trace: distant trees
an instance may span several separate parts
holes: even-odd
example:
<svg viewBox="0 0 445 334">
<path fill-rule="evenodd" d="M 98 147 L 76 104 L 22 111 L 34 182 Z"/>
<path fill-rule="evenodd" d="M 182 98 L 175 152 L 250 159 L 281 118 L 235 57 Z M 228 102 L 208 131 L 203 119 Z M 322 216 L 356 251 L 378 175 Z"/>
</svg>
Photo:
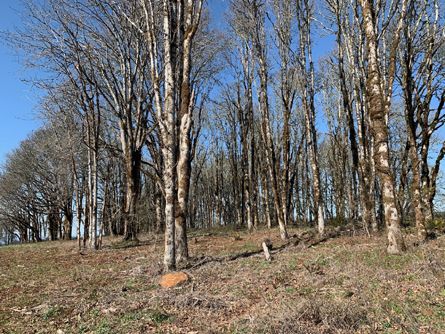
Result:
<svg viewBox="0 0 445 334">
<path fill-rule="evenodd" d="M 121 235 L 124 240 L 136 242 L 141 231 L 165 232 L 164 267 L 170 271 L 188 261 L 187 229 L 232 224 L 250 229 L 277 224 L 282 239 L 288 238 L 288 226 L 316 226 L 320 235 L 332 224 L 359 223 L 367 233 L 376 232 L 384 221 L 388 234 L 388 253 L 404 251 L 402 227 L 414 220 L 420 241 L 428 237 L 428 225 L 434 217 L 434 200 L 445 148 L 437 133 L 444 123 L 444 26 L 440 2 L 419 0 L 387 3 L 369 1 L 249 0 L 232 1 L 228 4 L 227 31 L 213 31 L 204 1 L 135 0 L 131 1 L 50 0 L 28 4 L 29 27 L 8 37 L 14 44 L 27 53 L 27 64 L 45 70 L 45 75 L 34 82 L 47 93 L 41 104 L 45 127 L 29 137 L 6 161 L 0 180 L 0 223 L 4 231 L 24 241 L 76 237 L 80 247 L 100 248 L 103 235 Z M 334 48 L 321 56 L 317 50 L 317 36 L 321 28 L 334 42 Z"/>
<path fill-rule="evenodd" d="M 64 149 L 67 142 L 61 137 L 62 133 L 59 129 L 40 129 L 21 144 L 19 148 L 10 154 L 1 176 L 0 189 L 0 204 L 2 208 L 0 218 L 5 229 L 13 233 L 17 233 L 18 239 L 25 242 L 32 241 L 41 241 L 44 237 L 53 240 L 71 238 L 73 222 L 73 214 L 71 209 L 73 182 L 71 175 L 71 165 L 66 155 L 60 154 Z"/>
</svg>

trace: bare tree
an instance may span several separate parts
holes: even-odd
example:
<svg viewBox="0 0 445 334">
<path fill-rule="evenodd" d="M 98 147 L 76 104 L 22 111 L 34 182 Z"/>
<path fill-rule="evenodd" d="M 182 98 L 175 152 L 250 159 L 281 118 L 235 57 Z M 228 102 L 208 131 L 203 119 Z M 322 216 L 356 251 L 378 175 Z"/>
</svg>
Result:
<svg viewBox="0 0 445 334">
<path fill-rule="evenodd" d="M 190 157 L 191 143 L 190 136 L 194 96 L 190 81 L 190 76 L 192 67 L 191 58 L 193 42 L 200 20 L 203 2 L 190 0 L 183 3 L 172 3 L 168 1 L 158 2 L 141 0 L 146 26 L 146 31 L 145 35 L 149 50 L 151 80 L 153 84 L 154 98 L 158 124 L 160 129 L 164 165 L 163 172 L 165 203 L 165 248 L 164 265 L 166 271 L 174 269 L 177 262 L 187 261 L 188 251 L 186 233 L 186 221 L 190 179 Z M 159 53 L 161 53 L 163 62 L 161 67 Z M 164 84 L 163 91 L 161 89 L 161 79 Z M 162 19 L 160 23 L 158 13 Z M 163 68 L 162 75 L 159 68 Z"/>
<path fill-rule="evenodd" d="M 315 77 L 312 50 L 311 32 L 312 4 L 307 0 L 297 1 L 297 13 L 299 33 L 299 39 L 300 53 L 299 57 L 300 73 L 300 84 L 302 105 L 305 113 L 306 133 L 306 138 L 309 151 L 312 171 L 313 181 L 314 205 L 316 218 L 318 226 L 318 230 L 320 234 L 324 233 L 325 226 L 323 200 L 321 187 L 320 170 L 318 159 L 317 136 L 315 114 Z"/>
<path fill-rule="evenodd" d="M 394 177 L 392 174 L 390 166 L 390 157 L 388 139 L 388 128 L 387 119 L 391 105 L 394 76 L 395 78 L 396 56 L 400 33 L 403 27 L 407 8 L 407 1 L 403 0 L 400 13 L 396 18 L 398 18 L 396 29 L 393 36 L 393 40 L 390 46 L 389 55 L 389 60 L 387 71 L 382 67 L 381 62 L 382 52 L 379 46 L 379 39 L 376 13 L 377 9 L 372 1 L 366 0 L 361 0 L 361 5 L 363 12 L 363 28 L 366 36 L 367 54 L 367 71 L 366 92 L 371 128 L 374 139 L 374 159 L 376 167 L 382 186 L 385 221 L 388 233 L 388 253 L 395 254 L 399 253 L 405 250 L 404 240 L 400 228 L 400 215 L 398 211 L 394 186 Z M 384 71 L 386 75 L 384 80 L 383 76 Z M 379 13 L 384 13 L 384 11 L 379 11 Z M 390 17 L 394 17 L 394 12 Z M 390 10 L 398 10 L 394 8 Z"/>
<path fill-rule="evenodd" d="M 400 50 L 401 72 L 399 79 L 403 92 L 406 127 L 408 135 L 409 144 L 408 149 L 412 167 L 412 191 L 414 212 L 419 238 L 423 240 L 427 237 L 426 222 L 431 220 L 433 216 L 433 200 L 435 193 L 435 185 L 438 168 L 443 158 L 443 147 L 436 158 L 435 165 L 430 171 L 428 160 L 432 136 L 443 126 L 445 119 L 443 112 L 445 100 L 445 88 L 443 84 L 443 69 L 444 64 L 440 62 L 440 50 L 445 45 L 440 35 L 439 16 L 439 2 L 411 1 L 407 9 L 407 18 L 403 30 Z"/>
</svg>

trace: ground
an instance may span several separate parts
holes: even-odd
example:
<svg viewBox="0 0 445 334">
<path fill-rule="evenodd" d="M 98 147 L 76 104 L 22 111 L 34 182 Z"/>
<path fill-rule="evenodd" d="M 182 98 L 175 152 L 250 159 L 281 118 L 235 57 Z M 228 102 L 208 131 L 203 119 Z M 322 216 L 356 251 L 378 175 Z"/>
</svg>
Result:
<svg viewBox="0 0 445 334">
<path fill-rule="evenodd" d="M 445 333 L 445 236 L 419 246 L 407 235 L 408 250 L 404 255 L 394 256 L 385 254 L 385 237 L 374 237 L 345 235 L 308 248 L 303 245 L 288 247 L 274 254 L 271 262 L 265 261 L 261 254 L 229 261 L 211 262 L 184 270 L 192 278 L 185 285 L 172 289 L 163 289 L 158 285 L 162 272 L 162 238 L 146 236 L 138 246 L 124 248 L 114 239 L 105 240 L 106 247 L 99 252 L 78 253 L 75 241 L 57 242 L 0 247 L 0 333 L 286 333 Z M 252 233 L 220 229 L 209 231 L 191 232 L 189 240 L 192 257 L 221 257 L 260 249 L 262 240 L 267 237 L 273 241 L 275 249 L 281 245 L 277 230 L 263 230 Z M 291 234 L 302 233 L 292 229 Z"/>
</svg>

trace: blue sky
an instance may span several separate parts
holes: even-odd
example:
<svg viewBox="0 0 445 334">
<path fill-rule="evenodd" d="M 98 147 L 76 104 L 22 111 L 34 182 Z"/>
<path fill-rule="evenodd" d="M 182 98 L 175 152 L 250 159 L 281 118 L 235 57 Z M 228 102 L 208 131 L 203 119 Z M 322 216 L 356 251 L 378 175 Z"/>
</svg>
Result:
<svg viewBox="0 0 445 334">
<path fill-rule="evenodd" d="M 39 92 L 28 83 L 23 82 L 24 78 L 29 77 L 29 73 L 21 63 L 17 54 L 6 44 L 0 41 L 0 156 L 0 166 L 5 162 L 7 154 L 17 147 L 21 141 L 25 139 L 32 131 L 38 128 L 41 124 L 37 116 L 37 106 L 39 99 Z M 10 31 L 22 26 L 22 21 L 20 15 L 22 0 L 0 0 L 0 31 Z M 208 0 L 213 25 L 217 28 L 221 28 L 224 24 L 224 14 L 228 5 L 228 0 Z M 316 59 L 319 52 L 323 53 L 330 47 L 329 42 L 324 45 L 316 45 L 314 52 Z"/>
<path fill-rule="evenodd" d="M 35 106 L 38 100 L 37 92 L 32 90 L 30 85 L 21 81 L 26 77 L 25 69 L 20 64 L 18 57 L 13 50 L 0 40 L 0 165 L 4 163 L 7 153 L 19 145 L 20 141 L 26 138 L 28 134 L 38 127 L 40 123 L 37 119 L 35 110 Z M 20 0 L 0 0 L 0 31 L 11 30 L 20 25 L 20 18 L 19 14 L 20 4 Z"/>
<path fill-rule="evenodd" d="M 41 123 L 38 119 L 36 110 L 39 99 L 39 92 L 31 87 L 31 85 L 22 81 L 24 78 L 29 77 L 29 73 L 20 63 L 20 59 L 11 48 L 0 41 L 0 166 L 4 163 L 7 153 L 17 147 L 21 141 L 27 137 L 31 132 L 39 127 Z M 21 21 L 20 12 L 22 0 L 0 0 L 0 31 L 8 31 L 21 26 Z M 224 13 L 228 5 L 228 0 L 208 0 L 213 25 L 217 28 L 224 24 Z M 314 52 L 315 64 L 319 57 L 325 54 L 333 47 L 334 41 L 332 36 L 322 38 L 319 36 L 315 39 Z M 323 131 L 322 117 L 319 117 L 319 130 Z M 442 136 L 444 131 L 440 131 Z"/>
<path fill-rule="evenodd" d="M 7 45 L 0 40 L 0 166 L 5 162 L 7 154 L 19 145 L 31 132 L 39 127 L 41 123 L 38 119 L 36 110 L 39 99 L 39 92 L 28 83 L 24 83 L 23 79 L 29 76 L 18 55 Z M 9 31 L 22 26 L 22 21 L 20 15 L 22 0 L 0 0 L 0 32 Z M 227 0 L 207 0 L 210 6 L 213 23 L 217 26 L 220 24 L 223 18 L 223 14 L 227 7 Z"/>
<path fill-rule="evenodd" d="M 0 166 L 5 162 L 7 154 L 17 147 L 21 141 L 25 139 L 32 131 L 38 128 L 41 124 L 37 117 L 36 107 L 38 103 L 39 97 L 38 91 L 32 88 L 30 84 L 22 81 L 29 75 L 21 63 L 19 58 L 9 46 L 0 41 Z M 20 14 L 21 4 L 21 0 L 0 0 L 0 31 L 9 31 L 21 26 L 21 19 Z M 212 18 L 223 18 L 223 13 L 227 7 L 227 0 L 209 0 Z"/>
</svg>

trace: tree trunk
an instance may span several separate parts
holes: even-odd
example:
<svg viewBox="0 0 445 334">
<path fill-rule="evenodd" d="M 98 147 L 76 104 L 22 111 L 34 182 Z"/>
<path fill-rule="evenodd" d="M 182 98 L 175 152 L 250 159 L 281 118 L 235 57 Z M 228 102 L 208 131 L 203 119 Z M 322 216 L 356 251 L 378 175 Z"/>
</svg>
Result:
<svg viewBox="0 0 445 334">
<path fill-rule="evenodd" d="M 283 207 L 281 201 L 281 194 L 279 188 L 279 182 L 277 170 L 277 160 L 274 143 L 273 144 L 272 131 L 270 125 L 269 104 L 267 90 L 267 71 L 264 57 L 259 60 L 260 72 L 259 102 L 262 115 L 262 132 L 266 147 L 266 159 L 270 177 L 274 203 L 274 206 L 277 217 L 281 239 L 283 240 L 287 240 L 288 236 L 284 218 Z M 262 54 L 262 50 L 258 53 Z"/>
<path fill-rule="evenodd" d="M 297 0 L 298 21 L 298 25 L 300 33 L 300 57 L 301 71 L 304 75 L 303 82 L 303 87 L 302 98 L 305 115 L 306 136 L 313 178 L 314 211 L 317 222 L 319 235 L 323 235 L 325 227 L 324 210 L 320 173 L 318 158 L 318 153 L 317 134 L 315 126 L 315 89 L 314 68 L 312 58 L 311 30 L 310 29 L 312 17 L 311 9 L 307 0 Z"/>
<path fill-rule="evenodd" d="M 189 199 L 191 175 L 191 155 L 192 147 L 191 143 L 192 115 L 194 108 L 194 92 L 191 86 L 192 52 L 192 43 L 199 24 L 202 7 L 202 0 L 198 1 L 188 0 L 184 2 L 182 10 L 184 16 L 179 23 L 181 34 L 178 44 L 182 44 L 182 57 L 181 62 L 182 68 L 182 74 L 180 90 L 179 121 L 178 142 L 179 140 L 179 151 L 177 171 L 177 213 L 175 222 L 176 234 L 176 259 L 177 263 L 182 263 L 187 261 L 189 257 L 189 253 L 187 239 L 187 223 Z"/>
<path fill-rule="evenodd" d="M 89 149 L 89 173 L 88 177 L 89 195 L 89 199 L 88 203 L 90 207 L 88 211 L 89 213 L 89 248 L 93 250 L 97 250 L 97 209 L 98 182 L 97 167 L 97 154 L 95 150 Z"/>
<path fill-rule="evenodd" d="M 187 112 L 181 116 L 180 132 L 180 139 L 179 156 L 177 168 L 178 185 L 177 204 L 177 213 L 175 221 L 176 237 L 176 263 L 183 263 L 187 261 L 189 256 L 186 229 L 187 228 L 188 204 L 190 186 L 191 170 L 191 159 L 190 155 L 191 143 L 190 137 L 191 121 L 191 115 Z M 189 103 L 184 95 L 187 88 L 183 88 L 182 95 L 182 103 L 186 104 L 185 108 L 189 108 Z"/>
<path fill-rule="evenodd" d="M 126 171 L 126 196 L 125 201 L 124 224 L 124 240 L 128 241 L 131 240 L 137 240 L 138 227 L 137 224 L 137 206 L 139 201 L 140 195 L 141 168 L 142 154 L 141 150 L 129 150 L 126 155 L 125 159 Z"/>
<path fill-rule="evenodd" d="M 80 185 L 80 182 L 82 181 L 76 180 L 76 188 L 75 192 L 76 198 L 76 210 L 77 230 L 76 232 L 77 236 L 77 241 L 79 252 L 81 249 L 81 233 L 82 213 L 83 192 Z"/>
<path fill-rule="evenodd" d="M 411 184 L 413 199 L 412 204 L 414 208 L 416 226 L 419 240 L 422 241 L 426 240 L 427 234 L 423 204 L 424 201 L 422 195 L 420 170 L 421 162 L 417 153 L 417 124 L 415 121 L 415 112 L 413 104 L 413 93 L 412 70 L 412 62 L 411 55 L 412 45 L 408 36 L 407 27 L 404 32 L 406 41 L 405 46 L 405 50 L 403 60 L 404 67 L 403 84 L 403 88 L 405 100 L 405 118 L 408 135 L 408 148 L 412 166 L 412 180 Z"/>
<path fill-rule="evenodd" d="M 163 201 L 162 194 L 160 191 L 156 193 L 155 198 L 155 205 L 156 219 L 156 223 L 155 232 L 158 234 L 162 232 L 163 226 L 163 213 L 162 215 L 163 207 L 162 208 Z"/>
<path fill-rule="evenodd" d="M 361 0 L 364 20 L 364 28 L 367 42 L 368 60 L 366 91 L 367 96 L 368 108 L 371 124 L 371 129 L 374 139 L 374 158 L 376 169 L 380 179 L 382 191 L 385 221 L 388 234 L 388 246 L 387 251 L 391 254 L 397 254 L 405 250 L 405 245 L 402 233 L 400 229 L 400 216 L 398 212 L 395 194 L 393 175 L 390 166 L 389 145 L 388 138 L 387 111 L 390 106 L 383 91 L 382 84 L 381 70 L 379 66 L 378 51 L 378 45 L 375 27 L 375 21 L 373 3 L 371 0 Z"/>
</svg>

